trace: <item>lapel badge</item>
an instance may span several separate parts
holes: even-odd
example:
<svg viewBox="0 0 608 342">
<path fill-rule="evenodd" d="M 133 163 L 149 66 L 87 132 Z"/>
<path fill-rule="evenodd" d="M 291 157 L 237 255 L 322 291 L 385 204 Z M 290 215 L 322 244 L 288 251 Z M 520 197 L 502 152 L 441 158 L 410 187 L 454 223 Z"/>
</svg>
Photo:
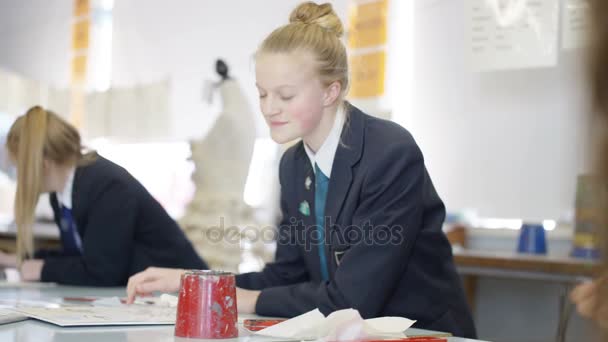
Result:
<svg viewBox="0 0 608 342">
<path fill-rule="evenodd" d="M 300 213 L 301 213 L 306 216 L 310 216 L 310 207 L 307 201 L 304 201 L 300 203 L 299 209 Z"/>
</svg>

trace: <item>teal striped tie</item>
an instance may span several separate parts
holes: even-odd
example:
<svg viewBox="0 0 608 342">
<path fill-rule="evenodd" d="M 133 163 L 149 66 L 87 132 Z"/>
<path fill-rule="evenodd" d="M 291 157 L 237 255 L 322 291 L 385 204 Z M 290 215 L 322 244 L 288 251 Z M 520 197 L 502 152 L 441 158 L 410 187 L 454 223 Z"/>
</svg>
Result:
<svg viewBox="0 0 608 342">
<path fill-rule="evenodd" d="M 320 267 L 322 279 L 324 281 L 328 281 L 329 277 L 327 265 L 327 261 L 325 251 L 325 241 L 324 218 L 324 214 L 327 194 L 329 182 L 329 178 L 322 172 L 315 162 L 315 212 L 316 222 L 320 244 L 318 249 L 319 253 Z"/>
</svg>

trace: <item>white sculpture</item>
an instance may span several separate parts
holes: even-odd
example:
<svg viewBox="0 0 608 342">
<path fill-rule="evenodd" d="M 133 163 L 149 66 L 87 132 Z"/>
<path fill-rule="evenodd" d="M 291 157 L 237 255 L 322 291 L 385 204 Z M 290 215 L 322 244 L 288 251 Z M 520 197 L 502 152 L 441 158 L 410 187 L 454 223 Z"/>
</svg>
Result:
<svg viewBox="0 0 608 342">
<path fill-rule="evenodd" d="M 242 200 L 256 137 L 253 114 L 241 89 L 236 81 L 228 77 L 224 62 L 218 61 L 217 69 L 223 79 L 218 86 L 223 106 L 221 113 L 206 137 L 190 142 L 195 169 L 192 179 L 196 186 L 194 197 L 180 223 L 199 253 L 212 268 L 236 272 L 241 261 L 241 246 L 242 230 L 246 227 L 257 227 L 253 219 L 252 209 Z M 221 72 L 222 64 L 225 71 Z"/>
</svg>

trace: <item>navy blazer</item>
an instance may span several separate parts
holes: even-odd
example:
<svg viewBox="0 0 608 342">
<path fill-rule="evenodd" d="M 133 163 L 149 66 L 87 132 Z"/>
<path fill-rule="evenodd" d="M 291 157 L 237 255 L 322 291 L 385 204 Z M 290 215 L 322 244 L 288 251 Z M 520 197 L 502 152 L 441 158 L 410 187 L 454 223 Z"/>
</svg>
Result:
<svg viewBox="0 0 608 342">
<path fill-rule="evenodd" d="M 82 240 L 83 248 L 83 256 L 66 255 L 62 250 L 52 251 L 37 251 L 36 257 L 45 259 L 41 275 L 42 281 L 73 285 L 100 286 L 119 286 L 126 285 L 128 277 L 151 266 L 162 267 L 206 269 L 207 265 L 198 255 L 191 244 L 177 224 L 139 182 L 124 169 L 98 155 L 96 160 L 89 165 L 77 167 L 75 172 L 72 195 L 72 213 Z M 56 223 L 60 225 L 61 213 L 55 193 L 51 193 L 50 200 Z"/>
<path fill-rule="evenodd" d="M 474 338 L 476 334 L 471 314 L 454 264 L 450 245 L 442 230 L 445 213 L 445 207 L 435 190 L 424 164 L 422 153 L 408 131 L 392 122 L 372 117 L 347 104 L 348 114 L 332 167 L 325 211 L 326 253 L 330 277 L 328 282 L 321 281 L 314 211 L 314 172 L 301 141 L 286 151 L 280 162 L 281 206 L 283 218 L 280 224 L 275 261 L 267 265 L 261 272 L 237 275 L 237 285 L 247 289 L 262 290 L 256 305 L 256 312 L 261 315 L 292 317 L 316 308 L 326 315 L 336 310 L 348 308 L 357 309 L 363 318 L 386 316 L 399 316 L 417 320 L 415 327 L 449 332 L 457 336 Z M 309 215 L 301 206 L 305 200 L 310 206 Z M 307 178 L 312 179 L 312 186 L 306 187 Z"/>
</svg>

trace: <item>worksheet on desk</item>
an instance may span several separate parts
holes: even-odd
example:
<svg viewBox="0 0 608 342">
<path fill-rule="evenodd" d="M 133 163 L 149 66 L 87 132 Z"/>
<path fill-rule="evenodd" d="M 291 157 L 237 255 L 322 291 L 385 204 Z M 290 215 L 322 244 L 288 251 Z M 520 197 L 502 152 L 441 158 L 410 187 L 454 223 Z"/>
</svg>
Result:
<svg viewBox="0 0 608 342">
<path fill-rule="evenodd" d="M 124 325 L 170 325 L 175 324 L 176 308 L 147 305 L 122 305 L 124 306 L 112 307 L 78 306 L 73 306 L 53 308 L 38 307 L 26 308 L 20 307 L 13 310 L 29 317 L 64 327 L 83 326 L 101 326 Z"/>
<path fill-rule="evenodd" d="M 28 319 L 28 317 L 27 316 L 9 309 L 0 309 L 0 324 L 5 324 L 22 321 Z"/>
</svg>

